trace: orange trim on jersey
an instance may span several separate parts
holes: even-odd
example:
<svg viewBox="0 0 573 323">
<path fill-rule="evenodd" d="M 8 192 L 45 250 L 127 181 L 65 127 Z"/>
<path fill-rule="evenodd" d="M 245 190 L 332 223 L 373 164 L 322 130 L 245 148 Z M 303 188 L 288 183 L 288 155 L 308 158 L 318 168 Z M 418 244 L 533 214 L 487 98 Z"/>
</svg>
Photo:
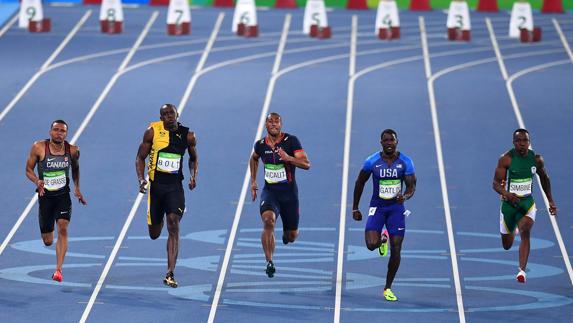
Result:
<svg viewBox="0 0 573 323">
<path fill-rule="evenodd" d="M 295 154 L 299 152 L 304 152 L 304 149 L 299 149 L 294 151 L 293 150 L 293 154 Z"/>
</svg>

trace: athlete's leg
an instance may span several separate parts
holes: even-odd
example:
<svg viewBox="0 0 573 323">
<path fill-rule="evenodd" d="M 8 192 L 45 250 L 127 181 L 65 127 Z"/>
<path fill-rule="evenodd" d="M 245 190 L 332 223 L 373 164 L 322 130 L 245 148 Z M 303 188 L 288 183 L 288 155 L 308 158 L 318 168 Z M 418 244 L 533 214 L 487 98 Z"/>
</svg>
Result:
<svg viewBox="0 0 573 323">
<path fill-rule="evenodd" d="M 390 289 L 396 274 L 400 265 L 401 257 L 401 248 L 404 237 L 399 235 L 390 235 L 390 245 L 391 251 L 390 258 L 388 264 L 388 269 L 387 273 L 385 289 Z"/>
<path fill-rule="evenodd" d="M 530 233 L 534 222 L 529 216 L 525 216 L 519 221 L 518 225 L 520 233 L 521 240 L 519 248 L 519 263 L 521 270 L 525 271 L 530 251 Z"/>
<path fill-rule="evenodd" d="M 166 215 L 167 221 L 167 229 L 169 234 L 168 237 L 167 242 L 168 272 L 174 272 L 175 267 L 178 255 L 179 237 L 179 228 L 180 216 L 175 213 L 170 213 Z"/>
<path fill-rule="evenodd" d="M 153 240 L 157 239 L 160 235 L 162 230 L 163 224 L 163 222 L 160 222 L 162 223 L 148 225 L 148 229 L 150 238 Z"/>
<path fill-rule="evenodd" d="M 380 231 L 374 230 L 370 230 L 365 232 L 365 241 L 367 248 L 371 251 L 376 250 L 382 244 L 381 233 Z"/>
<path fill-rule="evenodd" d="M 514 241 L 514 234 L 512 233 L 508 233 L 510 234 L 501 234 L 501 237 L 502 245 L 505 250 L 509 250 L 512 246 Z"/>
<path fill-rule="evenodd" d="M 46 246 L 51 246 L 53 243 L 53 237 L 54 239 L 53 231 L 51 232 L 45 233 L 41 233 L 41 235 L 43 242 L 45 245 Z"/>
<path fill-rule="evenodd" d="M 284 230 L 283 233 L 283 243 L 285 242 L 289 243 L 293 243 L 296 239 L 297 238 L 299 233 L 298 229 L 296 230 Z"/>
<path fill-rule="evenodd" d="M 267 210 L 262 213 L 261 217 L 263 224 L 263 231 L 261 235 L 261 241 L 265 256 L 267 262 L 272 260 L 273 255 L 275 248 L 275 240 L 274 231 L 276 220 L 276 216 L 275 212 L 271 210 Z"/>
<path fill-rule="evenodd" d="M 58 237 L 56 245 L 56 251 L 57 261 L 56 270 L 61 271 L 63 263 L 68 246 L 68 234 L 67 230 L 69 223 L 69 221 L 65 219 L 58 219 L 57 223 L 58 231 Z"/>
</svg>

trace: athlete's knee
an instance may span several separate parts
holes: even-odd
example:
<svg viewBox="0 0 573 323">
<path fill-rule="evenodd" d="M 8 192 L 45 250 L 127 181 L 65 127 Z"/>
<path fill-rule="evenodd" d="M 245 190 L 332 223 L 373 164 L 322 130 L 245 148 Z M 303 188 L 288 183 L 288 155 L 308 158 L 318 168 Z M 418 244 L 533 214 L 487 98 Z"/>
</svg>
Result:
<svg viewBox="0 0 573 323">
<path fill-rule="evenodd" d="M 53 237 L 42 237 L 43 242 L 45 246 L 51 246 L 53 243 Z"/>
<path fill-rule="evenodd" d="M 369 242 L 366 242 L 366 244 L 367 248 L 371 251 L 376 250 L 379 246 L 378 244 Z"/>
<path fill-rule="evenodd" d="M 275 217 L 273 212 L 264 212 L 262 216 L 262 220 L 265 227 L 265 228 L 270 229 L 274 228 L 276 221 Z"/>
<path fill-rule="evenodd" d="M 152 240 L 156 240 L 160 236 L 161 232 L 161 227 L 158 228 L 154 226 L 150 226 L 148 227 L 149 231 L 149 235 Z"/>
<path fill-rule="evenodd" d="M 503 235 L 505 236 L 502 236 L 502 245 L 505 250 L 507 250 L 511 249 L 513 242 L 513 237 L 508 235 L 507 236 Z"/>
<path fill-rule="evenodd" d="M 285 231 L 286 237 L 289 243 L 291 243 L 295 241 L 298 236 L 298 230 L 293 230 L 289 231 Z"/>
</svg>

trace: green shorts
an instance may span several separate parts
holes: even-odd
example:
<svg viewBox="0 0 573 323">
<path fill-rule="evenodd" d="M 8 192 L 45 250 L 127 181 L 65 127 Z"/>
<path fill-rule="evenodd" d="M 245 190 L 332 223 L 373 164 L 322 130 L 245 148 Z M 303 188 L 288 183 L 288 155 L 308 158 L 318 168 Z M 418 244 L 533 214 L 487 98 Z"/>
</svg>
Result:
<svg viewBox="0 0 573 323">
<path fill-rule="evenodd" d="M 535 221 L 536 212 L 536 208 L 534 200 L 532 196 L 528 196 L 521 199 L 519 203 L 515 206 L 511 203 L 507 201 L 503 201 L 501 206 L 500 215 L 500 233 L 504 234 L 508 234 L 513 233 L 519 222 L 524 216 L 528 216 L 530 218 Z"/>
</svg>

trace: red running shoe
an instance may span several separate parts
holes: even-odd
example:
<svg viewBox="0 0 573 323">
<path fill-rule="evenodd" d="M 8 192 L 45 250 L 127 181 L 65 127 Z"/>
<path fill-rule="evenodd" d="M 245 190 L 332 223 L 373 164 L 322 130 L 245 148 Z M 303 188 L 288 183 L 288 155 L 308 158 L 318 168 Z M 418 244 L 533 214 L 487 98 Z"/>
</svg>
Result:
<svg viewBox="0 0 573 323">
<path fill-rule="evenodd" d="M 52 278 L 53 280 L 58 282 L 62 282 L 63 278 L 61 270 L 57 270 L 53 273 Z"/>
<path fill-rule="evenodd" d="M 520 270 L 516 277 L 516 280 L 521 283 L 525 283 L 526 281 L 526 275 L 525 271 L 524 271 L 520 269 Z"/>
</svg>

